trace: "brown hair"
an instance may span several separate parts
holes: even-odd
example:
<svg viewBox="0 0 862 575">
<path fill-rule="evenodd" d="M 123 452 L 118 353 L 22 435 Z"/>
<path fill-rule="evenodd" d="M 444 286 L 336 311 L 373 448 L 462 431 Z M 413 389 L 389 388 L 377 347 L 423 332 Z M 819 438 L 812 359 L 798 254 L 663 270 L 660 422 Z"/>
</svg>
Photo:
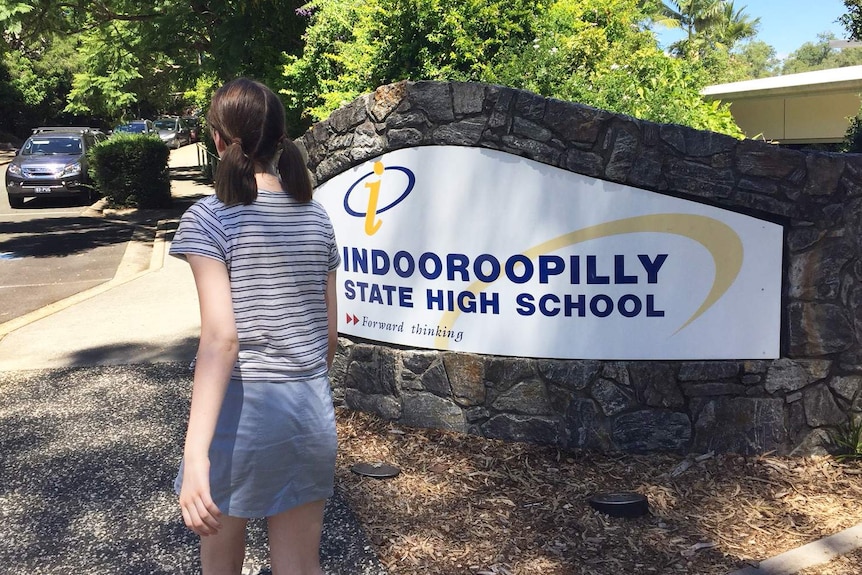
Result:
<svg viewBox="0 0 862 575">
<path fill-rule="evenodd" d="M 213 96 L 207 118 L 208 124 L 213 133 L 218 133 L 226 146 L 220 157 L 215 176 L 215 191 L 217 198 L 227 205 L 252 203 L 257 197 L 256 171 L 266 171 L 276 154 L 279 154 L 277 168 L 284 189 L 299 202 L 311 201 L 312 189 L 305 161 L 299 149 L 285 134 L 285 112 L 282 102 L 275 93 L 263 84 L 246 78 L 238 78 L 220 87 Z"/>
</svg>

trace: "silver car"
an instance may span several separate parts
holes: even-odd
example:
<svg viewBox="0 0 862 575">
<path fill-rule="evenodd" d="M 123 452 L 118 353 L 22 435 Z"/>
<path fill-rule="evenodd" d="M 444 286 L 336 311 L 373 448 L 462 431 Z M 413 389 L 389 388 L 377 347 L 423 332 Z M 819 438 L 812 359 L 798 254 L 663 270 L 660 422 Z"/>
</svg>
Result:
<svg viewBox="0 0 862 575">
<path fill-rule="evenodd" d="M 191 134 L 188 126 L 182 118 L 176 117 L 165 117 L 157 119 L 153 123 L 159 136 L 164 143 L 170 147 L 176 149 L 184 145 L 191 143 Z"/>
</svg>

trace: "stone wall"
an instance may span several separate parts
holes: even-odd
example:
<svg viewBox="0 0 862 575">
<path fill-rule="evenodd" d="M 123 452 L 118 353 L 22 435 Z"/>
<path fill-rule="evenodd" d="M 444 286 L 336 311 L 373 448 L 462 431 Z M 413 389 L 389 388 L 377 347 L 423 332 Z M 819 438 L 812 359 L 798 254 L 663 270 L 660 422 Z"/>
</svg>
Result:
<svg viewBox="0 0 862 575">
<path fill-rule="evenodd" d="M 342 338 L 332 375 L 336 401 L 409 426 L 443 428 L 503 439 L 599 450 L 699 452 L 710 451 L 808 453 L 822 451 L 828 431 L 862 412 L 862 258 L 862 156 L 798 151 L 673 125 L 659 125 L 513 89 L 476 83 L 405 82 L 383 87 L 350 103 L 313 127 L 297 142 L 305 147 L 313 174 L 319 184 L 348 168 L 395 149 L 427 145 L 459 145 L 500 150 L 585 175 L 737 211 L 785 226 L 781 359 L 764 361 L 568 361 L 510 358 L 400 348 Z"/>
</svg>

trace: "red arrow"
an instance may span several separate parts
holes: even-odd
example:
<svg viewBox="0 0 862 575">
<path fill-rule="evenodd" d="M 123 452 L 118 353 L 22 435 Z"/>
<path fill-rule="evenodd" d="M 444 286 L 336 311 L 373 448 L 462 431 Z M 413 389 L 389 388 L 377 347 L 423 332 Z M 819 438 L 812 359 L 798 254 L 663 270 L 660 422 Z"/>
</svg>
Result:
<svg viewBox="0 0 862 575">
<path fill-rule="evenodd" d="M 351 322 L 355 324 L 359 322 L 357 316 L 347 313 L 346 316 L 346 321 L 349 325 Z"/>
</svg>

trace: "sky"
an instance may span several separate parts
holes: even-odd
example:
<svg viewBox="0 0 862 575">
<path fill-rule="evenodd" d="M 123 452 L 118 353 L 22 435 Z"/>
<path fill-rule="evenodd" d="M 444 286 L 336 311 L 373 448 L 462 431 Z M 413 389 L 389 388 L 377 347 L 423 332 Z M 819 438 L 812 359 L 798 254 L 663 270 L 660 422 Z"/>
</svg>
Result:
<svg viewBox="0 0 862 575">
<path fill-rule="evenodd" d="M 844 39 L 846 34 L 842 26 L 835 21 L 845 13 L 843 0 L 733 0 L 736 9 L 743 8 L 752 19 L 759 17 L 760 21 L 756 40 L 760 40 L 774 47 L 778 57 L 782 59 L 806 42 L 816 42 L 818 33 L 831 32 L 839 39 Z M 657 26 L 655 30 L 663 47 L 683 37 L 679 31 L 664 31 Z"/>
</svg>

